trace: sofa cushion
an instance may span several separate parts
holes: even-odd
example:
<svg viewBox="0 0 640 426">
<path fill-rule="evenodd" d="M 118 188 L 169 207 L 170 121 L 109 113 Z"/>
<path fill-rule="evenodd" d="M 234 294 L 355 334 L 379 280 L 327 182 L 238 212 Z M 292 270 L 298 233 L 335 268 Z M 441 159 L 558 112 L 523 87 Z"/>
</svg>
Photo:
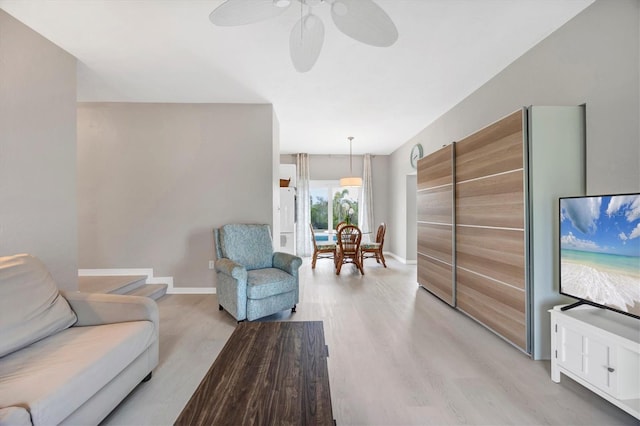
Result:
<svg viewBox="0 0 640 426">
<path fill-rule="evenodd" d="M 43 263 L 38 259 L 27 254 L 21 254 L 12 256 L 0 257 L 0 337 L 0 357 L 15 351 L 41 339 L 68 328 L 76 322 L 76 316 L 69 306 L 66 300 L 60 295 L 56 285 Z"/>
<path fill-rule="evenodd" d="M 220 240 L 222 255 L 243 266 L 248 270 L 265 268 L 269 268 L 273 266 L 273 248 L 269 226 L 258 224 L 230 224 L 221 226 L 220 233 Z"/>
<path fill-rule="evenodd" d="M 15 406 L 23 406 L 29 410 L 34 425 L 53 425 L 61 422 L 114 378 L 155 341 L 154 326 L 149 320 L 95 326 L 73 327 L 65 330 L 0 359 L 0 407 Z"/>
<path fill-rule="evenodd" d="M 248 271 L 247 278 L 247 297 L 250 299 L 261 299 L 275 295 L 284 293 L 296 290 L 297 284 L 295 277 L 279 269 L 273 268 L 267 268 L 265 269 Z"/>
</svg>

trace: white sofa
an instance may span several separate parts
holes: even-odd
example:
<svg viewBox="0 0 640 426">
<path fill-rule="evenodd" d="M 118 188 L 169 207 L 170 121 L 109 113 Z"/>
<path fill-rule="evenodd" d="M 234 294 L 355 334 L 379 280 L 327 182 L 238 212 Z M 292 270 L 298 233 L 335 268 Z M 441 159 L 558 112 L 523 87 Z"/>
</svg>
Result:
<svg viewBox="0 0 640 426">
<path fill-rule="evenodd" d="M 55 425 L 59 424 L 96 425 L 102 420 L 145 378 L 150 378 L 151 372 L 158 362 L 158 340 L 159 320 L 157 304 L 152 300 L 143 297 L 97 294 L 85 294 L 76 292 L 60 293 L 43 263 L 30 255 L 0 256 L 0 425 Z"/>
</svg>

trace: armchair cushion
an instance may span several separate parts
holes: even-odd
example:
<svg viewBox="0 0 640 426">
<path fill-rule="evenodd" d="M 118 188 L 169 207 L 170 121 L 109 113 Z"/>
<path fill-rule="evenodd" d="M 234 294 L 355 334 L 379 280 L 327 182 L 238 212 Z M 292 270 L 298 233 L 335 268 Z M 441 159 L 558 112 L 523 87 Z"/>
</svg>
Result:
<svg viewBox="0 0 640 426">
<path fill-rule="evenodd" d="M 296 290 L 298 285 L 297 281 L 295 277 L 277 268 L 265 268 L 267 269 L 254 270 L 248 271 L 247 292 L 248 299 L 263 299 L 271 296 Z"/>
<path fill-rule="evenodd" d="M 220 230 L 220 247 L 223 257 L 233 260 L 234 262 L 244 266 L 248 270 L 267 268 L 273 267 L 273 249 L 270 231 L 268 225 L 254 224 L 228 224 L 222 226 Z"/>
<path fill-rule="evenodd" d="M 27 254 L 20 254 L 12 256 L 0 257 L 0 337 L 0 357 L 8 354 L 67 328 L 76 323 L 76 316 L 69 306 L 66 300 L 61 296 L 53 279 L 44 265 L 40 260 Z"/>
</svg>

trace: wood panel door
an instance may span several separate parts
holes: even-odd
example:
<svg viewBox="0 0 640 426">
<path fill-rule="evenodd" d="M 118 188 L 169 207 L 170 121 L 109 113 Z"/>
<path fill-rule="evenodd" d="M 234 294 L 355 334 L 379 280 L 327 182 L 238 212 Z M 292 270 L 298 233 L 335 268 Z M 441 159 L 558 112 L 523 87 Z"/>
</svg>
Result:
<svg viewBox="0 0 640 426">
<path fill-rule="evenodd" d="M 523 350 L 527 350 L 526 274 L 525 253 L 526 236 L 525 231 L 525 156 L 523 111 L 518 111 L 456 143 L 455 186 L 456 199 L 455 208 L 457 299 L 458 308 L 485 325 L 504 338 Z"/>
<path fill-rule="evenodd" d="M 423 158 L 418 161 L 417 193 L 418 249 L 417 257 L 418 263 L 418 284 L 450 305 L 455 306 L 455 270 L 454 209 L 454 161 L 455 145 L 451 144 Z"/>
</svg>

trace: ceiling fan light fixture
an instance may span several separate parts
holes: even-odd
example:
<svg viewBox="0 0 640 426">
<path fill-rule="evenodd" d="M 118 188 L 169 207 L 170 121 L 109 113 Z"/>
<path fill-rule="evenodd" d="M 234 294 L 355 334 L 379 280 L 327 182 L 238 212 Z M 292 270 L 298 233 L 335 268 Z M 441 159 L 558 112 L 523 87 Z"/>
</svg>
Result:
<svg viewBox="0 0 640 426">
<path fill-rule="evenodd" d="M 376 4 L 374 0 L 297 0 L 300 5 L 300 19 L 294 26 L 290 35 L 290 54 L 293 65 L 298 72 L 307 72 L 313 67 L 319 56 L 324 40 L 324 24 L 319 18 L 311 13 L 312 9 L 326 3 L 330 5 L 331 15 L 335 25 L 341 32 L 357 41 L 373 46 L 382 47 L 388 47 L 395 43 L 398 37 L 398 31 L 391 19 L 382 8 Z M 281 14 L 291 6 L 293 0 L 226 0 L 212 11 L 208 18 L 213 24 L 221 26 L 235 26 L 248 24 L 275 17 Z M 308 10 L 307 15 L 303 17 L 303 12 L 305 5 Z"/>
</svg>

